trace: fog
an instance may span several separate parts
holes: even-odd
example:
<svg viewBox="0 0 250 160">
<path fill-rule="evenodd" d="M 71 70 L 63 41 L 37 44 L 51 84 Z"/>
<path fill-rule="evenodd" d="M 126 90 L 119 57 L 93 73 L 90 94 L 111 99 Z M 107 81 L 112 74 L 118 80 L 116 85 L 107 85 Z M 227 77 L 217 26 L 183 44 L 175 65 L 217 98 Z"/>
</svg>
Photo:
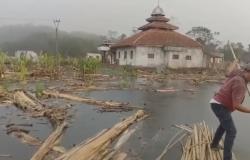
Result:
<svg viewBox="0 0 250 160">
<path fill-rule="evenodd" d="M 82 31 L 105 35 L 110 30 L 114 30 L 121 33 L 131 34 L 132 28 L 135 27 L 139 27 L 147 22 L 144 20 L 149 17 L 153 9 L 157 4 L 157 0 L 104 0 L 52 0 L 21 0 L 0 0 L 0 4 L 1 8 L 0 13 L 0 25 L 19 24 L 39 24 L 53 26 L 53 19 L 60 18 L 61 20 L 60 28 L 67 31 Z M 194 26 L 203 26 L 207 27 L 213 31 L 217 31 L 221 33 L 219 38 L 225 41 L 229 39 L 232 41 L 242 41 L 245 45 L 249 43 L 250 23 L 247 19 L 250 15 L 250 11 L 247 6 L 250 6 L 250 1 L 246 0 L 237 1 L 235 0 L 209 0 L 189 0 L 185 1 L 181 0 L 171 0 L 165 1 L 161 0 L 160 5 L 164 10 L 167 17 L 171 18 L 171 23 L 180 27 L 179 31 L 184 33 Z"/>
</svg>

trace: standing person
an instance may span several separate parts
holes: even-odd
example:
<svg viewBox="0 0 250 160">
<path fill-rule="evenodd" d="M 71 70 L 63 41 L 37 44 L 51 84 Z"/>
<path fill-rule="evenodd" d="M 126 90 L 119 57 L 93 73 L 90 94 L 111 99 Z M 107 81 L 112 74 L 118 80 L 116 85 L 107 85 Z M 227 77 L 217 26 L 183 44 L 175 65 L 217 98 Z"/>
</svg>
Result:
<svg viewBox="0 0 250 160">
<path fill-rule="evenodd" d="M 232 150 L 237 131 L 233 120 L 231 114 L 233 112 L 236 110 L 245 113 L 250 113 L 250 109 L 242 105 L 244 100 L 247 89 L 247 83 L 250 82 L 250 64 L 246 64 L 242 69 L 235 69 L 237 65 L 235 61 L 233 65 L 230 70 L 226 80 L 220 89 L 211 100 L 210 102 L 212 110 L 218 119 L 220 123 L 215 133 L 215 135 L 211 144 L 211 148 L 215 150 L 221 149 L 219 143 L 223 136 L 226 132 L 224 144 L 223 160 L 232 160 Z"/>
</svg>

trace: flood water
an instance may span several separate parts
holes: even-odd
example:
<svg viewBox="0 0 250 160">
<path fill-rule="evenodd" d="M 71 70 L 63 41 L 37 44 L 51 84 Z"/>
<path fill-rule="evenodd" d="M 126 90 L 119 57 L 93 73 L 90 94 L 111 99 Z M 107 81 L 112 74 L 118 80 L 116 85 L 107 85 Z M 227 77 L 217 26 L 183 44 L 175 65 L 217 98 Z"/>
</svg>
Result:
<svg viewBox="0 0 250 160">
<path fill-rule="evenodd" d="M 146 160 L 154 160 L 163 150 L 166 145 L 176 132 L 178 130 L 172 127 L 173 124 L 189 124 L 206 121 L 209 126 L 215 129 L 218 123 L 217 120 L 211 111 L 208 102 L 219 86 L 215 84 L 205 84 L 198 88 L 196 93 L 180 91 L 173 93 L 159 93 L 151 91 L 126 90 L 120 91 L 116 90 L 108 91 L 97 91 L 79 94 L 82 96 L 92 97 L 98 99 L 128 102 L 135 105 L 141 106 L 150 114 L 149 118 L 143 121 L 138 124 L 136 133 L 129 139 L 124 149 L 132 158 Z M 66 148 L 70 148 L 75 144 L 77 144 L 88 138 L 93 136 L 103 129 L 112 127 L 113 125 L 132 114 L 134 112 L 120 113 L 101 113 L 95 110 L 93 106 L 60 100 L 54 100 L 56 99 L 47 101 L 47 103 L 59 104 L 68 103 L 73 104 L 73 117 L 62 141 L 62 145 Z M 32 119 L 27 116 L 16 116 L 22 113 L 13 107 L 7 108 L 0 108 L 0 119 L 3 124 L 7 122 L 25 123 L 31 123 L 34 125 L 31 129 L 31 135 L 44 139 L 48 136 L 51 131 L 51 127 L 47 124 L 42 124 L 47 122 L 46 119 Z M 237 129 L 238 129 L 237 138 L 235 142 L 234 151 L 238 159 L 243 160 L 247 160 L 250 155 L 250 150 L 249 146 L 250 142 L 250 114 L 246 114 L 235 112 L 233 115 Z M 20 143 L 19 140 L 5 134 L 5 127 L 2 125 L 0 132 L 0 154 L 8 154 L 12 155 L 12 158 L 0 158 L 0 159 L 25 160 L 29 159 L 36 149 Z M 180 153 L 179 148 L 174 148 L 168 152 L 165 159 L 176 160 L 180 159 Z M 183 82 L 172 82 L 167 85 L 179 88 L 191 87 Z M 250 98 L 247 96 L 246 101 L 250 103 Z"/>
</svg>

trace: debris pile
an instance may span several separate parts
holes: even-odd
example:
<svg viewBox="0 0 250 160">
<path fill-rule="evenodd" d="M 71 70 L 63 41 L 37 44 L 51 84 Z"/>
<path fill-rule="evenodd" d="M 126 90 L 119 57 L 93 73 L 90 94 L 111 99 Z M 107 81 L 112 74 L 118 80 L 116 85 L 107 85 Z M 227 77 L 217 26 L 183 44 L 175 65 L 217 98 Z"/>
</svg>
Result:
<svg viewBox="0 0 250 160">
<path fill-rule="evenodd" d="M 139 110 L 136 114 L 129 117 L 128 118 L 112 127 L 112 128 L 104 130 L 101 132 L 96 136 L 95 137 L 88 140 L 84 143 L 82 143 L 73 148 L 55 160 L 104 160 L 114 159 L 112 158 L 118 156 L 127 157 L 123 155 L 125 154 L 119 152 L 119 146 L 127 141 L 127 138 L 134 132 L 128 130 L 130 126 L 139 121 L 147 117 L 147 116 L 143 110 Z M 114 148 L 112 148 L 112 143 L 120 137 L 118 136 L 121 136 Z"/>
<path fill-rule="evenodd" d="M 53 126 L 57 126 L 61 124 L 67 117 L 67 108 L 59 107 L 61 108 L 51 107 L 47 106 L 43 104 L 38 100 L 30 94 L 26 93 L 23 91 L 18 91 L 14 93 L 14 103 L 17 107 L 21 109 L 25 112 L 29 113 L 33 117 L 47 117 L 50 121 Z"/>
<path fill-rule="evenodd" d="M 183 148 L 183 152 L 181 160 L 191 160 L 195 159 L 204 160 L 223 160 L 223 150 L 212 150 L 210 147 L 211 142 L 213 133 L 205 123 L 204 121 L 203 123 L 195 124 L 192 127 L 184 125 L 176 125 L 176 127 L 180 128 L 188 132 L 189 134 L 186 140 L 186 142 Z M 234 155 L 234 160 L 236 160 L 235 156 Z M 221 141 L 221 147 L 223 143 Z"/>
<path fill-rule="evenodd" d="M 6 125 L 7 130 L 7 134 L 17 138 L 18 140 L 19 138 L 21 142 L 25 144 L 27 144 L 33 146 L 38 146 L 42 144 L 41 140 L 30 135 L 29 136 L 29 131 L 25 129 L 23 129 L 14 125 Z"/>
</svg>

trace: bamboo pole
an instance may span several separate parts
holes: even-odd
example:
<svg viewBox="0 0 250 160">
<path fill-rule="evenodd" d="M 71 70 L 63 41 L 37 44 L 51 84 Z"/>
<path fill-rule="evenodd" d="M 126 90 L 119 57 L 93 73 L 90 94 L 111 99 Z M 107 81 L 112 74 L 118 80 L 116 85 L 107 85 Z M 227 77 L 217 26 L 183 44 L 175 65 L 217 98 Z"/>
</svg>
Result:
<svg viewBox="0 0 250 160">
<path fill-rule="evenodd" d="M 210 130 L 206 124 L 203 122 L 201 123 L 197 124 L 194 124 L 192 128 L 190 127 L 191 128 L 182 125 L 178 125 L 178 128 L 180 128 L 186 131 L 189 135 L 186 141 L 185 147 L 183 147 L 183 153 L 181 159 L 182 160 L 222 160 L 223 158 L 223 150 L 215 151 L 210 148 L 210 145 L 212 140 L 213 130 Z M 222 140 L 220 143 L 222 144 Z"/>
<path fill-rule="evenodd" d="M 241 66 L 240 66 L 238 58 L 236 56 L 232 46 L 230 42 L 228 40 L 228 44 L 230 48 L 230 49 L 235 61 L 237 64 L 238 69 L 241 69 Z M 250 95 L 250 91 L 247 85 L 247 90 L 249 97 Z"/>
<path fill-rule="evenodd" d="M 194 125 L 194 140 L 195 150 L 196 158 L 199 159 L 200 159 L 199 149 L 199 145 L 198 132 L 197 127 L 198 126 Z"/>
<path fill-rule="evenodd" d="M 43 91 L 43 94 L 48 96 L 55 97 L 64 98 L 64 99 L 76 101 L 93 105 L 96 105 L 102 108 L 107 111 L 114 111 L 131 110 L 133 108 L 140 108 L 138 107 L 129 107 L 128 104 L 119 102 L 107 101 L 99 100 L 95 100 L 90 98 L 86 98 L 80 97 L 73 95 L 65 94 L 57 92 L 45 91 Z"/>
<path fill-rule="evenodd" d="M 118 156 L 119 159 L 119 151 L 121 148 L 128 140 L 135 132 L 137 130 L 133 129 L 127 129 L 121 136 L 117 142 L 116 143 L 112 150 L 112 152 L 108 153 L 108 155 L 102 160 L 109 160 L 113 158 L 114 157 Z M 122 155 L 124 156 L 123 153 Z"/>
<path fill-rule="evenodd" d="M 105 151 L 110 144 L 116 139 L 133 124 L 138 121 L 144 119 L 146 116 L 145 112 L 141 110 L 140 110 L 134 115 L 129 117 L 123 121 L 117 124 L 110 129 L 105 132 L 101 135 L 96 138 L 92 139 L 87 145 L 83 144 L 76 147 L 67 152 L 55 160 L 97 160 L 100 156 L 103 157 L 108 154 Z M 103 153 L 106 153 L 103 155 L 99 155 Z"/>
<path fill-rule="evenodd" d="M 60 139 L 67 126 L 67 123 L 65 122 L 63 123 L 58 127 L 57 128 L 45 141 L 38 150 L 33 156 L 31 159 L 32 160 L 43 160 L 43 159 L 46 155 L 55 145 L 56 144 L 58 143 L 58 139 Z"/>
<path fill-rule="evenodd" d="M 127 158 L 127 154 L 125 153 L 121 153 L 123 152 L 117 154 L 112 158 L 115 160 L 125 160 Z"/>
<path fill-rule="evenodd" d="M 169 147 L 172 143 L 179 135 L 183 134 L 183 131 L 180 131 L 178 132 L 172 137 L 167 145 L 164 149 L 162 153 L 155 159 L 157 160 L 161 160 L 167 152 L 169 148 Z"/>
<path fill-rule="evenodd" d="M 206 151 L 206 147 L 205 143 L 206 141 L 204 137 L 204 132 L 203 123 L 201 123 L 200 125 L 200 129 L 201 133 L 200 131 L 201 137 L 201 143 L 202 141 L 201 150 L 201 160 L 205 160 L 206 156 L 205 158 L 206 154 L 205 156 Z"/>
</svg>

